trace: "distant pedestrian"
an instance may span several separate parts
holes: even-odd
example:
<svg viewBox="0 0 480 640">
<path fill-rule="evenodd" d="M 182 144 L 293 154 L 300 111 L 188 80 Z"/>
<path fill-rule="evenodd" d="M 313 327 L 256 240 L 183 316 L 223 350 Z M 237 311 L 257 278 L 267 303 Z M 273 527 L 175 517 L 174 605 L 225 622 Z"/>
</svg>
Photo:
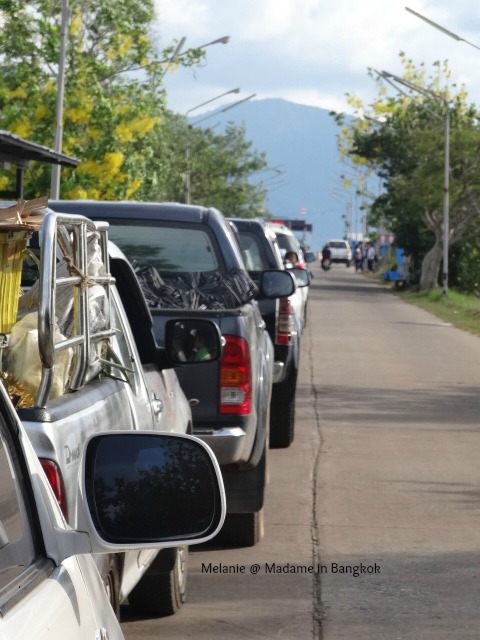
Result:
<svg viewBox="0 0 480 640">
<path fill-rule="evenodd" d="M 356 272 L 361 271 L 362 271 L 362 248 L 361 243 L 357 243 L 355 250 L 354 257 L 355 268 Z"/>
<path fill-rule="evenodd" d="M 369 243 L 369 244 L 367 248 L 367 267 L 369 272 L 373 272 L 375 267 L 376 251 L 373 243 Z"/>
<path fill-rule="evenodd" d="M 366 242 L 363 242 L 362 245 L 362 271 L 365 271 L 367 268 L 367 249 L 368 247 Z"/>
</svg>

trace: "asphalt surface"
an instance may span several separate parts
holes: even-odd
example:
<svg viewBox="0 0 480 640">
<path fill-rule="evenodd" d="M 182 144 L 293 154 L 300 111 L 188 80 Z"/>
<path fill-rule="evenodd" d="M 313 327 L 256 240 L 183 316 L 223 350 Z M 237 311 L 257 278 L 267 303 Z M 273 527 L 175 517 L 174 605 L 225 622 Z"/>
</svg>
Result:
<svg viewBox="0 0 480 640">
<path fill-rule="evenodd" d="M 248 549 L 191 548 L 187 602 L 175 616 L 158 620 L 132 619 L 124 609 L 122 627 L 127 640 L 195 638 L 199 640 L 235 639 L 414 640 L 463 640 L 480 638 L 480 510 L 479 417 L 480 340 L 448 325 L 400 299 L 389 290 L 343 266 L 334 266 L 328 274 L 316 270 L 309 298 L 309 320 L 303 337 L 301 368 L 297 392 L 296 438 L 290 449 L 270 451 L 270 481 L 265 509 L 265 537 L 256 547 Z M 234 573 L 212 573 L 209 564 L 234 567 Z"/>
</svg>

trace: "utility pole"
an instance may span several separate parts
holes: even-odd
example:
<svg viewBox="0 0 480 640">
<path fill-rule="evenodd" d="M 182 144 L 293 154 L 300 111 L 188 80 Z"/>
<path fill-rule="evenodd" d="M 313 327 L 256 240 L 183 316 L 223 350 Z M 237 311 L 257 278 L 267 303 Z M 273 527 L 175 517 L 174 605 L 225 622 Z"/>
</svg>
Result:
<svg viewBox="0 0 480 640">
<path fill-rule="evenodd" d="M 64 93 L 65 71 L 65 65 L 67 38 L 67 34 L 69 18 L 69 13 L 68 0 L 62 0 L 61 34 L 60 43 L 57 89 L 56 114 L 56 125 L 54 141 L 54 150 L 58 153 L 62 153 L 63 129 L 63 109 Z M 51 178 L 51 192 L 50 197 L 53 199 L 59 199 L 60 189 L 60 180 L 61 164 L 53 164 Z"/>
</svg>

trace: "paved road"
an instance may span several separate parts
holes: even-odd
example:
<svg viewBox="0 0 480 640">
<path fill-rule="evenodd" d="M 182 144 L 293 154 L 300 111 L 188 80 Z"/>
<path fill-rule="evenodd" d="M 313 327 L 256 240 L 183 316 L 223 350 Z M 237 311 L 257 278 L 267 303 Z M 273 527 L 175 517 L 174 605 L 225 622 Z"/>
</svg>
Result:
<svg viewBox="0 0 480 640">
<path fill-rule="evenodd" d="M 189 600 L 177 615 L 163 620 L 134 620 L 125 615 L 122 626 L 127 640 L 195 638 L 199 640 L 273 639 L 376 640 L 464 640 L 480 638 L 480 509 L 479 418 L 480 340 L 446 325 L 425 312 L 400 301 L 395 295 L 348 268 L 337 266 L 326 274 L 317 271 L 309 301 L 309 320 L 302 344 L 302 362 L 297 397 L 296 440 L 290 449 L 271 451 L 265 539 L 254 549 L 198 549 L 190 553 Z M 245 573 L 207 574 L 201 564 L 220 563 L 245 567 Z M 355 567 L 362 572 L 357 577 L 348 572 Z M 258 574 L 249 573 L 253 565 L 260 565 Z M 274 566 L 283 573 L 267 573 Z"/>
</svg>

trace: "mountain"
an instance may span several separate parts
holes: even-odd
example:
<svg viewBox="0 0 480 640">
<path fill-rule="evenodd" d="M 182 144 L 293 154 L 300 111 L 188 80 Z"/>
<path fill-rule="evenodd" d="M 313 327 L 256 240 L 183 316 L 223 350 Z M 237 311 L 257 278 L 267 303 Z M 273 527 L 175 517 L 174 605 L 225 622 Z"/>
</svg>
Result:
<svg viewBox="0 0 480 640">
<path fill-rule="evenodd" d="M 223 113 L 214 110 L 190 119 L 193 126 L 197 120 L 201 127 L 224 125 L 229 122 L 245 125 L 247 139 L 251 141 L 254 149 L 265 152 L 270 170 L 260 173 L 258 179 L 263 181 L 268 189 L 267 207 L 275 216 L 296 219 L 304 219 L 313 226 L 313 232 L 308 240 L 313 250 L 320 249 L 328 239 L 343 237 L 345 228 L 342 216 L 347 213 L 346 208 L 351 196 L 349 192 L 338 195 L 341 190 L 341 175 L 346 169 L 340 161 L 337 145 L 338 126 L 327 110 L 294 103 L 281 99 L 265 99 L 246 102 Z"/>
</svg>

